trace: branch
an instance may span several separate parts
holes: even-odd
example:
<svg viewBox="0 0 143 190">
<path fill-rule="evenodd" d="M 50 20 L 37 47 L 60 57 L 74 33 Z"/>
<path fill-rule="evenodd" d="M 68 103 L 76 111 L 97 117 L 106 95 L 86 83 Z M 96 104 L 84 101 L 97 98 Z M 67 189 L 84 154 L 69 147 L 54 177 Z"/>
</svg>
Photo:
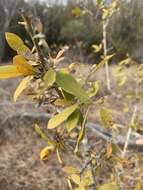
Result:
<svg viewBox="0 0 143 190">
<path fill-rule="evenodd" d="M 51 114 L 48 114 L 44 112 L 36 113 L 38 112 L 31 113 L 33 112 L 19 112 L 12 114 L 4 119 L 2 122 L 0 127 L 2 127 L 10 120 L 12 120 L 20 118 L 20 119 L 23 118 L 35 120 L 41 119 L 40 120 L 48 121 L 52 116 Z M 112 141 L 112 135 L 103 127 L 99 124 L 92 123 L 88 122 L 86 125 L 86 128 L 90 131 L 96 135 L 94 136 L 98 136 L 104 140 L 110 142 L 108 141 Z M 130 135 L 130 138 L 128 142 L 128 146 L 129 146 L 133 149 L 139 147 L 143 147 L 143 144 L 139 144 L 137 143 L 138 141 L 143 139 L 143 135 L 141 135 L 138 133 L 132 131 Z M 116 144 L 117 143 L 119 145 L 124 146 L 124 145 L 126 141 L 126 136 L 121 135 L 119 134 L 118 136 L 114 138 Z M 117 126 L 124 128 L 124 126 L 120 125 L 121 126 L 117 125 Z"/>
</svg>

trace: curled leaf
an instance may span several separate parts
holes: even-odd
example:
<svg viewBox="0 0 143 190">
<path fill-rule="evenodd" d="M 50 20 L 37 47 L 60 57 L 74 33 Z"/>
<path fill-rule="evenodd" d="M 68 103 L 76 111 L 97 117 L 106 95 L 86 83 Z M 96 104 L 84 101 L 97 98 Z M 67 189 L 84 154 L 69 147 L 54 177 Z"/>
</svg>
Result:
<svg viewBox="0 0 143 190">
<path fill-rule="evenodd" d="M 88 93 L 89 97 L 92 97 L 96 95 L 99 89 L 99 82 L 97 81 L 93 83 L 91 88 L 89 89 Z"/>
<path fill-rule="evenodd" d="M 42 160 L 46 160 L 50 154 L 54 151 L 55 147 L 53 146 L 49 146 L 45 147 L 45 148 L 41 150 L 40 155 L 40 159 Z"/>
</svg>

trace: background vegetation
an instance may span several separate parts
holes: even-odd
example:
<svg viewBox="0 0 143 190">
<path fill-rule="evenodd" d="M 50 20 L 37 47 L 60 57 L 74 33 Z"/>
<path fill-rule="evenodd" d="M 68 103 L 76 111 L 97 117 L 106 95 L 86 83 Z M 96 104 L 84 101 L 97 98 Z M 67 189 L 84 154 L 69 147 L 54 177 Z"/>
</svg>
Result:
<svg viewBox="0 0 143 190">
<path fill-rule="evenodd" d="M 94 1 L 84 1 L 84 3 L 77 3 L 73 0 L 68 0 L 67 5 L 55 4 L 51 6 L 44 2 L 34 1 L 23 2 L 25 0 L 20 0 L 16 1 L 12 0 L 7 0 L 5 1 L 1 0 L 0 3 L 0 32 L 1 36 L 0 43 L 1 43 L 0 58 L 1 61 L 6 61 L 13 56 L 13 52 L 8 46 L 4 39 L 4 32 L 7 31 L 16 33 L 20 36 L 25 40 L 29 40 L 27 34 L 23 28 L 17 23 L 20 19 L 19 10 L 20 8 L 24 8 L 28 11 L 34 11 L 35 15 L 39 17 L 44 25 L 44 31 L 48 44 L 58 50 L 58 46 L 67 44 L 71 46 L 76 48 L 80 47 L 82 49 L 82 53 L 86 55 L 93 52 L 92 44 L 99 44 L 102 38 L 102 31 L 101 16 L 98 10 L 94 10 Z M 143 24 L 143 4 L 142 0 L 134 1 L 135 0 L 125 1 L 121 0 L 119 4 L 119 10 L 114 14 L 110 20 L 110 23 L 108 27 L 108 43 L 110 44 L 110 48 L 116 50 L 116 57 L 123 58 L 127 53 L 139 61 L 142 61 L 142 57 L 139 52 L 142 51 L 143 31 L 142 22 Z M 92 11 L 95 14 L 91 16 L 86 10 Z M 30 46 L 32 44 L 27 44 Z"/>
</svg>

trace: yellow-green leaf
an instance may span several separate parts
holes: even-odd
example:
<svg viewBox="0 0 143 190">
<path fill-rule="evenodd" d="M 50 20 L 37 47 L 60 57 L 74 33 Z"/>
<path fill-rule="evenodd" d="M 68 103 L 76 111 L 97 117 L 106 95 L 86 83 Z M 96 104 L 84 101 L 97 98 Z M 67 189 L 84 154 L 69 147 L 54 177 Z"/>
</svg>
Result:
<svg viewBox="0 0 143 190">
<path fill-rule="evenodd" d="M 82 12 L 80 8 L 78 7 L 74 7 L 76 8 L 72 9 L 72 14 L 76 16 L 77 17 L 79 17 L 80 16 Z"/>
<path fill-rule="evenodd" d="M 45 83 L 44 82 L 46 88 L 47 87 L 54 85 L 53 84 L 56 80 L 56 73 L 53 69 L 49 69 L 45 74 L 43 78 Z"/>
<path fill-rule="evenodd" d="M 96 95 L 99 89 L 99 82 L 97 81 L 93 83 L 92 86 L 88 91 L 89 98 L 90 97 L 92 97 Z"/>
<path fill-rule="evenodd" d="M 95 71 L 96 71 L 106 64 L 115 54 L 110 54 L 112 55 L 108 55 L 105 57 L 103 57 L 102 61 L 97 65 Z"/>
<path fill-rule="evenodd" d="M 0 78 L 4 78 L 3 79 L 7 78 L 11 78 L 21 76 L 23 75 L 20 73 L 19 72 L 17 69 L 17 67 L 12 65 L 7 65 L 9 66 L 0 66 Z"/>
<path fill-rule="evenodd" d="M 111 183 L 105 184 L 99 187 L 99 190 L 119 190 L 119 188 L 115 182 L 113 182 Z"/>
<path fill-rule="evenodd" d="M 40 155 L 40 159 L 42 160 L 46 160 L 50 154 L 54 151 L 55 147 L 53 146 L 49 146 L 45 147 L 45 148 L 41 150 Z"/>
<path fill-rule="evenodd" d="M 76 183 L 78 185 L 80 185 L 81 181 L 80 176 L 76 174 L 72 174 L 71 177 L 71 178 L 75 184 Z"/>
<path fill-rule="evenodd" d="M 103 12 L 102 19 L 106 19 L 107 18 L 109 14 L 109 10 L 105 9 L 103 9 Z"/>
<path fill-rule="evenodd" d="M 69 133 L 77 126 L 79 119 L 79 111 L 77 110 L 73 112 L 68 118 L 66 122 L 66 127 Z"/>
<path fill-rule="evenodd" d="M 83 103 L 85 103 L 89 102 L 89 98 L 88 95 L 81 86 L 76 80 L 74 77 L 69 74 L 68 74 L 61 72 L 57 72 L 56 78 L 56 82 L 58 85 L 60 87 L 65 91 L 75 96 Z"/>
<path fill-rule="evenodd" d="M 67 184 L 69 188 L 69 190 L 73 190 L 72 187 L 72 185 L 70 179 L 67 178 L 67 180 L 66 178 Z"/>
<path fill-rule="evenodd" d="M 22 39 L 17 35 L 13 33 L 7 32 L 6 31 L 5 36 L 8 44 L 13 50 L 17 51 L 18 49 L 19 48 L 24 44 Z"/>
<path fill-rule="evenodd" d="M 25 57 L 26 57 L 27 52 L 28 53 L 31 53 L 30 49 L 26 46 L 21 38 L 17 35 L 13 33 L 6 32 L 5 35 L 7 41 L 9 45 L 13 50 L 17 51 L 17 54 L 21 55 Z"/>
<path fill-rule="evenodd" d="M 34 67 L 28 63 L 24 57 L 20 55 L 18 55 L 14 57 L 13 60 L 13 64 L 16 65 L 17 69 L 19 72 L 20 74 L 21 72 L 24 76 L 33 75 L 37 72 L 36 71 Z"/>
<path fill-rule="evenodd" d="M 37 134 L 40 135 L 40 136 L 43 140 L 48 141 L 48 139 L 45 133 L 43 132 L 38 124 L 35 124 L 34 127 Z"/>
<path fill-rule="evenodd" d="M 18 97 L 19 97 L 22 92 L 27 88 L 29 83 L 31 79 L 31 77 L 27 76 L 29 77 L 25 77 L 20 83 L 16 89 L 14 93 L 14 101 L 16 102 Z"/>
<path fill-rule="evenodd" d="M 93 47 L 91 48 L 93 48 L 95 53 L 96 53 L 100 52 L 102 48 L 102 44 L 97 45 L 95 44 L 91 46 Z"/>
<path fill-rule="evenodd" d="M 54 116 L 49 120 L 48 124 L 48 128 L 51 129 L 56 128 L 57 127 L 65 121 L 78 107 L 78 106 L 79 105 L 75 104 L 71 106 L 65 109 L 65 110 L 58 114 Z"/>
<path fill-rule="evenodd" d="M 111 114 L 111 110 L 110 110 L 106 108 L 101 108 L 100 113 L 100 115 L 101 121 L 104 127 L 108 128 L 112 128 L 113 124 L 113 120 Z"/>
<path fill-rule="evenodd" d="M 25 45 L 24 44 L 20 46 L 17 50 L 17 54 L 21 55 L 25 57 L 26 57 L 26 54 L 29 54 L 30 56 L 31 52 L 30 49 Z"/>
<path fill-rule="evenodd" d="M 62 170 L 66 173 L 70 175 L 72 174 L 76 174 L 79 173 L 79 170 L 74 167 L 69 166 L 65 166 Z"/>
<path fill-rule="evenodd" d="M 59 106 L 63 107 L 67 106 L 71 104 L 71 102 L 65 99 L 58 99 L 53 103 L 57 106 Z"/>
</svg>

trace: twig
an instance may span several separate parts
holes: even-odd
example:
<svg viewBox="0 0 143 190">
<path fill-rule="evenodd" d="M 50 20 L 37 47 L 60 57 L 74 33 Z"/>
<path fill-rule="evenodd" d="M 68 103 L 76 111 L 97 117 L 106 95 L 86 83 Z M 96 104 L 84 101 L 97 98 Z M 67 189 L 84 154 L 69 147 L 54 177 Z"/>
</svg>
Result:
<svg viewBox="0 0 143 190">
<path fill-rule="evenodd" d="M 92 163 L 92 160 L 90 163 L 91 172 L 92 172 L 93 185 L 93 189 L 96 190 L 97 181 L 96 178 L 96 174 L 95 169 Z"/>
<path fill-rule="evenodd" d="M 26 112 L 20 112 L 22 113 L 19 112 L 17 113 L 12 114 L 7 117 L 2 121 L 1 126 L 5 125 L 7 121 L 8 123 L 9 120 L 13 120 L 17 118 L 26 118 L 35 119 L 39 119 L 37 118 L 44 120 L 50 119 L 51 115 L 46 113 L 40 113 L 34 112 L 36 113 Z"/>
<path fill-rule="evenodd" d="M 129 143 L 130 137 L 131 137 L 132 129 L 133 124 L 134 125 L 137 113 L 138 107 L 137 103 L 138 102 L 136 102 L 134 106 L 133 114 L 131 120 L 127 134 L 123 150 L 122 155 L 123 159 L 125 157 Z M 138 97 L 138 86 L 139 88 L 138 83 L 136 80 L 135 98 L 136 100 L 137 101 Z"/>
<path fill-rule="evenodd" d="M 108 19 L 107 21 L 103 19 L 103 45 L 104 57 L 108 56 L 107 55 L 107 27 Z M 111 84 L 109 71 L 109 67 L 108 60 L 106 60 L 105 67 L 106 76 L 107 88 L 110 92 L 111 90 Z"/>
<path fill-rule="evenodd" d="M 31 19 L 26 15 L 24 11 L 21 11 L 21 14 L 23 19 L 26 24 L 28 32 L 30 36 L 37 51 L 39 59 L 40 59 L 40 62 L 44 70 L 45 68 L 45 62 L 44 58 L 42 54 L 42 52 L 38 44 L 38 40 L 35 38 L 34 37 L 35 34 L 34 33 L 33 28 L 31 23 Z"/>
<path fill-rule="evenodd" d="M 20 118 L 27 118 L 35 120 L 40 119 L 46 121 L 52 117 L 52 115 L 44 112 L 36 113 L 38 112 L 18 112 L 14 113 L 5 118 L 1 123 L 1 127 L 6 124 L 9 120 L 12 120 Z M 93 133 L 101 138 L 106 141 L 112 140 L 112 135 L 110 133 L 106 132 L 104 128 L 101 125 L 97 124 L 87 122 L 86 127 L 87 129 L 92 131 L 92 133 Z M 128 140 L 128 146 L 131 146 L 133 148 L 137 147 L 141 147 L 141 145 L 137 144 L 136 143 L 137 140 L 142 139 L 143 139 L 143 136 L 135 132 L 133 134 L 132 130 L 130 136 L 131 137 L 132 134 L 134 137 L 135 138 L 131 140 L 131 139 Z M 115 140 L 116 143 L 122 146 L 124 145 L 126 140 L 122 135 L 118 135 L 116 139 Z"/>
<path fill-rule="evenodd" d="M 128 130 L 126 138 L 125 143 L 122 154 L 122 157 L 125 157 L 129 143 L 130 138 L 132 131 L 132 126 L 134 123 L 136 117 L 137 109 L 137 105 L 135 105 L 134 108 L 133 115 L 132 116 L 131 123 Z"/>
</svg>

